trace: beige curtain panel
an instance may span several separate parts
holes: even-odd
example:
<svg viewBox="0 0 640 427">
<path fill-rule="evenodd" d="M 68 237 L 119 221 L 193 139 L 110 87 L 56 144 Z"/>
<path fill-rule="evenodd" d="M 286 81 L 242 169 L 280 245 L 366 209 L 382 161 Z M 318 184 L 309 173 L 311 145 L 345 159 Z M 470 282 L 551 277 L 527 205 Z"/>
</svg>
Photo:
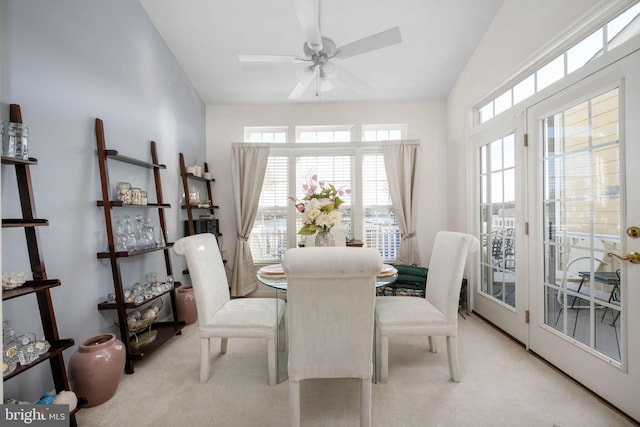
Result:
<svg viewBox="0 0 640 427">
<path fill-rule="evenodd" d="M 267 165 L 270 148 L 269 144 L 247 143 L 233 143 L 232 148 L 232 180 L 234 195 L 234 203 L 236 215 L 237 239 L 231 286 L 231 297 L 245 296 L 257 289 L 257 281 L 250 246 L 248 242 L 249 235 L 256 217 L 259 204 L 260 195 Z"/>
<path fill-rule="evenodd" d="M 401 140 L 397 141 L 384 141 L 383 146 L 383 152 L 384 160 L 392 203 L 401 233 L 401 240 L 396 259 L 397 264 L 412 265 L 420 265 L 420 256 L 416 232 L 417 210 L 417 188 L 418 181 L 417 176 L 420 142 L 416 140 Z"/>
</svg>

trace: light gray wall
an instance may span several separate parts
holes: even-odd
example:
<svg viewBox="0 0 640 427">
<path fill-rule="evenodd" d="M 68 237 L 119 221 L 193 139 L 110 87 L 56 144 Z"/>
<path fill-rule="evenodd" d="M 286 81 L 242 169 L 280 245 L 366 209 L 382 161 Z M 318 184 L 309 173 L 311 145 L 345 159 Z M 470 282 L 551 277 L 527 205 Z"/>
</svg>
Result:
<svg viewBox="0 0 640 427">
<path fill-rule="evenodd" d="M 346 103 L 234 106 L 207 106 L 207 159 L 217 181 L 214 187 L 214 202 L 222 208 L 217 212 L 224 237 L 224 246 L 232 262 L 235 248 L 236 225 L 231 182 L 231 143 L 243 141 L 244 126 L 288 126 L 291 131 L 298 125 L 353 125 L 358 129 L 363 124 L 406 123 L 408 127 L 408 138 L 422 140 L 419 176 L 420 183 L 418 200 L 420 212 L 417 228 L 422 264 L 427 265 L 430 258 L 432 242 L 436 232 L 446 228 L 447 216 L 447 195 L 443 177 L 447 176 L 446 151 L 445 106 L 443 100 L 412 102 Z"/>
<path fill-rule="evenodd" d="M 95 117 L 104 119 L 107 147 L 133 157 L 150 161 L 149 140 L 158 142 L 160 162 L 168 166 L 162 173 L 165 200 L 174 208 L 166 211 L 170 242 L 182 235 L 180 197 L 182 193 L 178 173 L 178 152 L 183 151 L 188 158 L 205 158 L 205 106 L 137 1 L 123 0 L 97 1 L 73 0 L 0 0 L 2 30 L 1 117 L 7 123 L 10 102 L 20 104 L 24 121 L 30 128 L 29 155 L 38 159 L 39 165 L 31 169 L 38 217 L 47 218 L 51 226 L 40 228 L 41 247 L 49 278 L 59 278 L 63 285 L 51 290 L 60 337 L 75 339 L 76 345 L 89 337 L 105 331 L 114 332 L 115 313 L 98 311 L 96 306 L 113 288 L 109 263 L 96 259 L 96 251 L 106 249 L 103 211 L 95 205 L 101 197 L 94 128 Z M 47 362 L 4 383 L 4 396 L 34 401 L 53 387 Z M 12 320 L 17 333 L 32 331 L 42 335 L 34 296 L 3 302 L 3 318 Z M 3 229 L 3 271 L 30 271 L 22 230 Z M 160 252 L 123 262 L 125 284 L 143 280 L 145 272 L 165 270 L 162 256 Z M 123 179 L 148 189 L 154 199 L 152 174 L 118 162 L 109 162 L 112 183 Z M 13 168 L 2 166 L 2 217 L 20 216 Z M 174 260 L 174 272 L 184 269 L 183 260 Z M 64 352 L 67 364 L 74 349 Z"/>
<path fill-rule="evenodd" d="M 448 190 L 449 221 L 448 225 L 451 230 L 466 231 L 469 223 L 468 215 L 470 211 L 467 166 L 467 143 L 472 121 L 471 111 L 473 107 L 512 76 L 520 68 L 532 60 L 536 53 L 544 48 L 595 6 L 608 3 L 601 0 L 539 0 L 533 1 L 505 0 L 484 37 L 463 71 L 447 99 L 448 161 L 449 166 L 447 180 Z"/>
</svg>

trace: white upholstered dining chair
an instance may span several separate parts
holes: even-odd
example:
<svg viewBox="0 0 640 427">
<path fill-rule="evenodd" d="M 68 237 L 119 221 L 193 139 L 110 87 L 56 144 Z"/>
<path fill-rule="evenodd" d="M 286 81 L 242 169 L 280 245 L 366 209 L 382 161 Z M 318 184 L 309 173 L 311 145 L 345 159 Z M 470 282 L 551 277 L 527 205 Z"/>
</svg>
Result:
<svg viewBox="0 0 640 427">
<path fill-rule="evenodd" d="M 430 351 L 436 352 L 435 342 L 432 336 L 446 336 L 448 362 L 451 380 L 455 382 L 460 382 L 457 342 L 457 328 L 459 297 L 467 255 L 479 250 L 479 242 L 475 237 L 462 233 L 442 231 L 437 233 L 434 243 L 427 278 L 425 298 L 406 296 L 393 296 L 377 297 L 376 302 L 375 313 L 377 362 L 379 369 L 379 381 L 386 382 L 388 378 L 388 349 L 390 336 L 428 336 Z"/>
<path fill-rule="evenodd" d="M 286 305 L 284 301 L 271 298 L 242 298 L 230 299 L 228 283 L 224 266 L 216 239 L 212 234 L 204 233 L 182 238 L 175 242 L 173 248 L 176 254 L 185 256 L 194 292 L 197 311 L 200 340 L 200 382 L 206 382 L 210 375 L 210 341 L 213 336 L 221 338 L 220 353 L 226 353 L 228 338 L 258 338 L 266 340 L 268 353 L 268 380 L 270 385 L 276 384 L 276 343 L 277 323 L 283 319 Z"/>
<path fill-rule="evenodd" d="M 290 426 L 300 426 L 300 380 L 314 378 L 361 378 L 361 394 L 360 417 L 361 426 L 371 426 L 371 393 L 375 294 L 376 276 L 382 271 L 383 263 L 379 254 L 375 249 L 338 247 L 312 247 L 286 250 L 283 260 L 283 268 L 288 279 L 287 304 L 287 314 L 289 353 L 288 361 Z"/>
</svg>

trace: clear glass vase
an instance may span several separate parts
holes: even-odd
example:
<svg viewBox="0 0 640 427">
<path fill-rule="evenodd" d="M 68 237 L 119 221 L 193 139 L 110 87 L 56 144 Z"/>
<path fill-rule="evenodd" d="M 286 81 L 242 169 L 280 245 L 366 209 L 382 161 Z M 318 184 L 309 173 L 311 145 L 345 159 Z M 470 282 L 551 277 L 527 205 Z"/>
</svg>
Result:
<svg viewBox="0 0 640 427">
<path fill-rule="evenodd" d="M 319 231 L 316 235 L 315 242 L 315 246 L 318 247 L 334 247 L 335 245 L 335 241 L 334 236 L 329 232 L 331 231 Z"/>
</svg>

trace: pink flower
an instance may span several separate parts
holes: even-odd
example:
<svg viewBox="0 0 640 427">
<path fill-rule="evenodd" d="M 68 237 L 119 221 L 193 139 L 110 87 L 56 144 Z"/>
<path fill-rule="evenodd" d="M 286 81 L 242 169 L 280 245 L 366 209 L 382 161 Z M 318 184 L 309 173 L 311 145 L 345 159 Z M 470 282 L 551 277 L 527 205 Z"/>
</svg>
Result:
<svg viewBox="0 0 640 427">
<path fill-rule="evenodd" d="M 311 191 L 314 192 L 316 191 L 318 187 L 316 185 L 312 185 L 310 188 Z"/>
<path fill-rule="evenodd" d="M 304 190 L 308 190 L 309 189 L 309 185 L 305 183 L 306 184 L 302 184 L 304 185 L 302 186 Z"/>
<path fill-rule="evenodd" d="M 342 196 L 346 193 L 342 190 L 339 190 L 338 193 L 339 196 Z"/>
<path fill-rule="evenodd" d="M 318 180 L 317 179 L 317 175 L 314 175 L 310 178 L 314 181 Z"/>
<path fill-rule="evenodd" d="M 349 194 L 350 196 L 351 192 L 351 189 L 347 189 L 345 190 L 346 194 Z"/>
<path fill-rule="evenodd" d="M 302 213 L 304 213 L 305 209 L 304 205 L 302 204 L 298 204 L 297 207 L 298 211 Z"/>
</svg>

